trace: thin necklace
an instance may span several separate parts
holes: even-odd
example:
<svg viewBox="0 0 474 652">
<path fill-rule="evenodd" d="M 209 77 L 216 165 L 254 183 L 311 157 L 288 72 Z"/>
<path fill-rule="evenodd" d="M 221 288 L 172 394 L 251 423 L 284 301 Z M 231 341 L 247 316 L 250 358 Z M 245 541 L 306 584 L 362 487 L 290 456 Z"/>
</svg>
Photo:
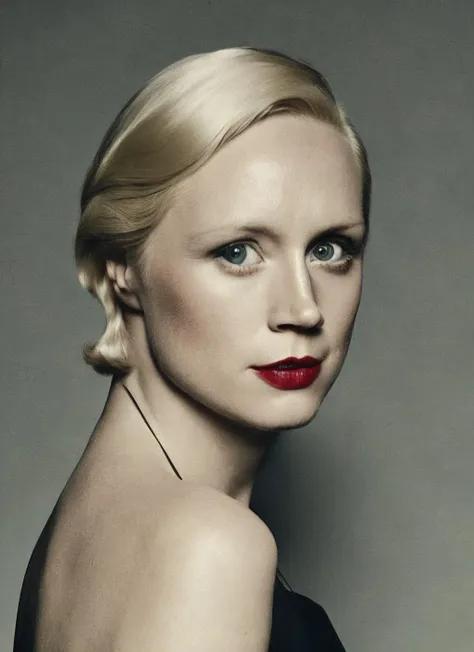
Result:
<svg viewBox="0 0 474 652">
<path fill-rule="evenodd" d="M 164 448 L 143 412 L 139 405 L 137 401 L 125 383 L 121 383 L 129 397 L 139 413 L 143 420 L 146 425 L 157 442 L 161 448 L 167 459 L 172 468 L 179 479 L 184 480 Z M 282 582 L 288 590 L 292 592 L 291 588 L 281 571 L 277 567 L 277 574 Z"/>
</svg>

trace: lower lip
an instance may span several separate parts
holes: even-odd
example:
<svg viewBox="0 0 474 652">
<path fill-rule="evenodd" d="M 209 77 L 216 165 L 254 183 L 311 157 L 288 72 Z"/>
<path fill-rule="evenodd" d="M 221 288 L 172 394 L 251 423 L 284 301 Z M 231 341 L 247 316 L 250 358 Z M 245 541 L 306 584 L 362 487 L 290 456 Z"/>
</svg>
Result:
<svg viewBox="0 0 474 652">
<path fill-rule="evenodd" d="M 316 379 L 320 373 L 321 365 L 310 367 L 287 369 L 280 369 L 276 368 L 268 369 L 255 369 L 257 375 L 269 384 L 279 389 L 288 390 L 302 389 L 311 385 Z"/>
</svg>

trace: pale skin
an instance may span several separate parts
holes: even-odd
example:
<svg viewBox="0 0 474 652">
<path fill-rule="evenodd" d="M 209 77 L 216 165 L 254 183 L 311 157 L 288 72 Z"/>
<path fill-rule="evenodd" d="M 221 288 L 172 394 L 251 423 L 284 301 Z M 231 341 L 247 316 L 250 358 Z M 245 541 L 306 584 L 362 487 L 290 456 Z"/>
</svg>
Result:
<svg viewBox="0 0 474 652">
<path fill-rule="evenodd" d="M 361 172 L 347 140 L 333 128 L 308 117 L 279 115 L 255 125 L 220 150 L 186 182 L 180 197 L 151 235 L 139 265 L 108 263 L 107 270 L 119 300 L 131 309 L 125 322 L 131 335 L 133 370 L 122 380 L 112 385 L 104 411 L 81 459 L 69 481 L 34 554 L 25 592 L 36 590 L 39 571 L 44 570 L 36 647 L 24 645 L 26 650 L 178 652 L 184 650 L 199 652 L 265 652 L 268 647 L 277 556 L 276 542 L 267 526 L 248 508 L 257 471 L 277 432 L 310 423 L 337 376 L 346 355 L 360 299 L 365 231 L 361 201 Z M 323 359 L 320 376 L 308 388 L 290 391 L 273 388 L 258 377 L 250 367 L 307 355 Z M 121 385 L 126 382 L 182 476 L 179 481 Z M 32 619 L 26 599 L 20 605 L 20 621 Z M 266 228 L 266 232 L 245 229 L 248 225 Z M 46 562 L 40 551 L 49 544 Z"/>
</svg>

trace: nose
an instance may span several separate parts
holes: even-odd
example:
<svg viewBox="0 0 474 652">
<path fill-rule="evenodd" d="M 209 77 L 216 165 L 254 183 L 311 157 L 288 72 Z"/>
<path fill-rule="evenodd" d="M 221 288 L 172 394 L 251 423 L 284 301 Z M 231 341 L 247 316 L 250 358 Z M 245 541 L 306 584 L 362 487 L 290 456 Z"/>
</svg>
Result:
<svg viewBox="0 0 474 652">
<path fill-rule="evenodd" d="M 269 326 L 272 330 L 279 331 L 289 329 L 307 330 L 320 329 L 325 321 L 316 297 L 316 288 L 305 263 L 297 261 L 292 265 L 285 266 L 279 278 L 275 280 L 275 284 L 272 308 L 270 312 Z"/>
</svg>

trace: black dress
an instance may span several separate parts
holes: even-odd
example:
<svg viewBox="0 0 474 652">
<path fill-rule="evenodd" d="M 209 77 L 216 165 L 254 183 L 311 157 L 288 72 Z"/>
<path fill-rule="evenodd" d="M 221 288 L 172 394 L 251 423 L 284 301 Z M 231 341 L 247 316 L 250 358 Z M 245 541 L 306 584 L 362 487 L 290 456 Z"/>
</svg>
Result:
<svg viewBox="0 0 474 652">
<path fill-rule="evenodd" d="M 273 614 L 270 644 L 268 652 L 346 652 L 333 627 L 326 613 L 322 607 L 309 598 L 286 588 L 277 575 L 274 589 L 273 606 Z"/>
</svg>

